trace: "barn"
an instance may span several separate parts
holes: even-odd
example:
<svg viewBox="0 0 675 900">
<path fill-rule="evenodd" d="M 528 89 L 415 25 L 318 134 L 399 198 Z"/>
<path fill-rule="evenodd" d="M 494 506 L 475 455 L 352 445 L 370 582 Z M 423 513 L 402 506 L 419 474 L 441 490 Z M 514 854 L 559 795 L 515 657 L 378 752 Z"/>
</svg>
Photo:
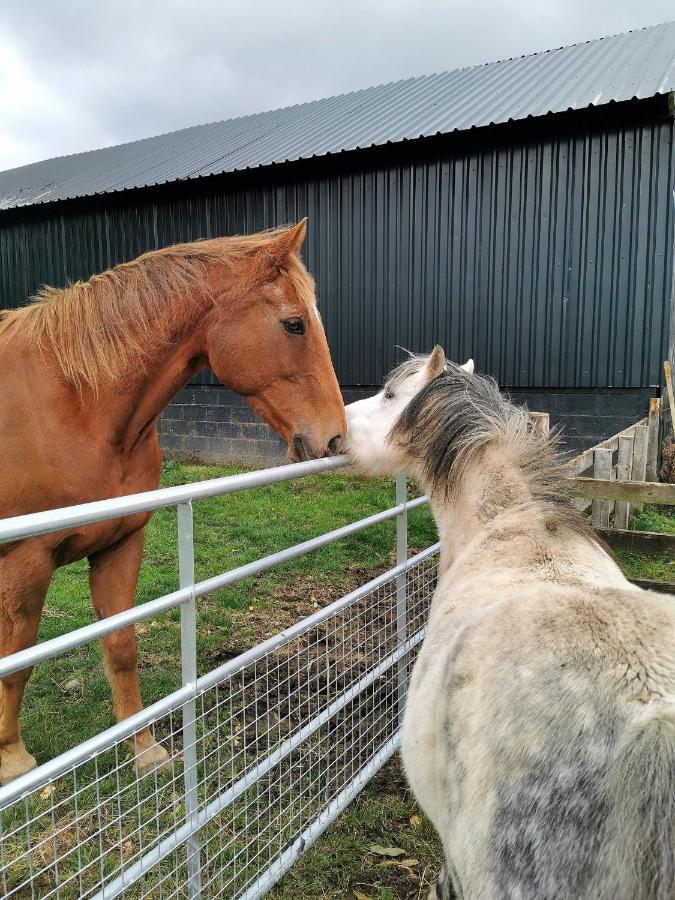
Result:
<svg viewBox="0 0 675 900">
<path fill-rule="evenodd" d="M 256 230 L 310 216 L 305 258 L 317 281 L 318 294 L 338 377 L 348 401 L 373 391 L 401 354 L 396 345 L 423 351 L 440 341 L 452 359 L 471 357 L 514 395 L 564 424 L 570 446 L 587 445 L 637 419 L 660 386 L 661 366 L 670 349 L 673 246 L 675 23 L 666 24 L 515 59 L 415 78 L 286 108 L 187 129 L 122 145 L 40 162 L 0 173 L 0 307 L 20 306 L 43 283 L 61 286 L 168 243 Z M 180 393 L 160 421 L 165 455 L 209 461 L 275 462 L 281 457 L 281 442 L 207 372 Z"/>
</svg>

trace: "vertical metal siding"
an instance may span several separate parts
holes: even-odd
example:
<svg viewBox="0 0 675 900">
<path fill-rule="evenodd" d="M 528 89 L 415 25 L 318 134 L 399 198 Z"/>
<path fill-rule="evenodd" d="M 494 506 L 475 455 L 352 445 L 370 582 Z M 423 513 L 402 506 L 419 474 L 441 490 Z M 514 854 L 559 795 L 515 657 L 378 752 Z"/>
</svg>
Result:
<svg viewBox="0 0 675 900">
<path fill-rule="evenodd" d="M 513 387 L 642 387 L 658 383 L 668 340 L 668 300 L 672 259 L 673 122 L 668 120 L 557 137 L 543 136 L 507 146 L 477 145 L 473 151 L 384 166 L 374 163 L 357 173 L 327 174 L 302 181 L 282 181 L 283 170 L 278 170 L 279 182 L 180 198 L 170 196 L 120 207 L 99 197 L 95 211 L 65 212 L 48 206 L 40 219 L 0 225 L 0 306 L 18 306 L 42 283 L 63 285 L 167 243 L 216 235 L 251 231 L 310 215 L 311 223 L 305 255 L 317 282 L 320 303 L 340 381 L 347 385 L 378 384 L 396 359 L 395 343 L 414 350 L 426 350 L 439 341 L 454 360 L 474 356 L 479 367 Z"/>
</svg>

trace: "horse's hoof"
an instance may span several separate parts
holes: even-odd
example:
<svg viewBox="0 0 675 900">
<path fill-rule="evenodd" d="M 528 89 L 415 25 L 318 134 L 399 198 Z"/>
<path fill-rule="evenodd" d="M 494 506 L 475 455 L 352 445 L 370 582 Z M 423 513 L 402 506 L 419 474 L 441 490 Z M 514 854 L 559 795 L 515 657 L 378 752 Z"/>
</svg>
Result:
<svg viewBox="0 0 675 900">
<path fill-rule="evenodd" d="M 32 755 L 28 753 L 23 744 L 21 744 L 11 749 L 6 747 L 0 750 L 0 785 L 5 785 L 16 778 L 35 768 L 37 764 L 36 760 Z"/>
<path fill-rule="evenodd" d="M 134 761 L 136 774 L 140 776 L 154 770 L 163 768 L 169 765 L 171 761 L 170 756 L 161 744 L 155 742 L 147 748 L 137 750 Z"/>
</svg>

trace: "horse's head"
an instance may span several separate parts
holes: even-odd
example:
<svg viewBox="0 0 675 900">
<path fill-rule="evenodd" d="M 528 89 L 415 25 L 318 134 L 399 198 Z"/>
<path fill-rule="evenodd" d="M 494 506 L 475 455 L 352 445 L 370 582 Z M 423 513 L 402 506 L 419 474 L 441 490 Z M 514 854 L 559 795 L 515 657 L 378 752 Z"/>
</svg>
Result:
<svg viewBox="0 0 675 900">
<path fill-rule="evenodd" d="M 446 370 L 448 365 L 442 348 L 437 344 L 429 356 L 412 356 L 390 374 L 382 390 L 374 396 L 351 404 L 347 406 L 348 435 L 346 449 L 353 462 L 365 473 L 376 475 L 389 475 L 409 467 L 413 461 L 408 459 L 403 446 L 397 441 L 392 439 L 392 431 L 413 399 Z M 474 369 L 473 360 L 469 360 L 460 368 L 471 375 Z"/>
<path fill-rule="evenodd" d="M 224 280 L 222 290 L 216 290 L 207 330 L 207 350 L 210 366 L 224 384 L 243 396 L 251 407 L 287 442 L 291 461 L 334 455 L 341 449 L 346 431 L 345 411 L 317 306 L 313 281 L 300 259 L 299 252 L 305 236 L 307 222 L 305 218 L 297 225 L 266 239 L 265 235 L 242 256 L 232 271 L 235 277 Z"/>
</svg>

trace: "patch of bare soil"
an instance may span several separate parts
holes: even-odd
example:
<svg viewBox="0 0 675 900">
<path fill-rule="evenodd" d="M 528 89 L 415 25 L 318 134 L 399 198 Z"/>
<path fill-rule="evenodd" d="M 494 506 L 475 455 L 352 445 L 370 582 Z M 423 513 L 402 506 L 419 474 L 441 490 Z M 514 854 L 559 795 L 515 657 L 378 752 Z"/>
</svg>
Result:
<svg viewBox="0 0 675 900">
<path fill-rule="evenodd" d="M 293 625 L 388 570 L 395 565 L 395 552 L 391 551 L 389 560 L 375 568 L 352 564 L 343 571 L 319 576 L 296 576 L 279 586 L 271 601 L 263 605 L 241 610 L 232 610 L 230 616 L 232 624 L 231 634 L 216 651 L 211 651 L 209 658 L 216 664 L 220 664 L 239 655 L 259 643 Z"/>
</svg>

